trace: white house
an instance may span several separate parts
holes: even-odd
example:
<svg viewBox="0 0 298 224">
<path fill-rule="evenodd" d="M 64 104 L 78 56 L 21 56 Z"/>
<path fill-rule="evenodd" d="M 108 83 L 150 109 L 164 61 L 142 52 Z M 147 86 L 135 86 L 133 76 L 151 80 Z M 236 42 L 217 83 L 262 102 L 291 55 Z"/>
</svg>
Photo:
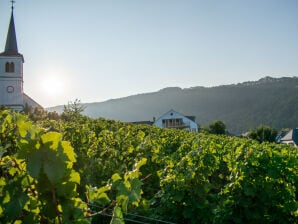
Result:
<svg viewBox="0 0 298 224">
<path fill-rule="evenodd" d="M 291 129 L 285 136 L 280 139 L 280 143 L 286 144 L 290 144 L 296 146 L 298 146 L 298 128 L 294 128 L 296 129 Z"/>
<path fill-rule="evenodd" d="M 182 129 L 194 132 L 197 132 L 198 130 L 198 126 L 196 122 L 195 121 L 195 117 L 193 116 L 186 116 L 177 112 L 172 109 L 173 110 L 171 110 L 164 114 L 155 121 L 153 125 L 163 128 L 173 128 Z"/>
<path fill-rule="evenodd" d="M 0 105 L 4 106 L 8 108 L 18 110 L 22 110 L 26 104 L 29 106 L 43 108 L 27 95 L 23 91 L 23 66 L 24 60 L 23 55 L 18 52 L 18 49 L 16 35 L 14 22 L 13 7 L 12 5 L 10 22 L 8 30 L 5 48 L 4 52 L 0 53 Z"/>
</svg>

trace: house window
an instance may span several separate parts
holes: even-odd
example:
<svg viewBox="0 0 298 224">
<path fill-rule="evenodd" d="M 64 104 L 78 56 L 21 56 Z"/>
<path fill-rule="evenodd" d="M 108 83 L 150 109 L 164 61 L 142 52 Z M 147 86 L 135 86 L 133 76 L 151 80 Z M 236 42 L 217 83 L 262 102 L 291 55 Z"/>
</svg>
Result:
<svg viewBox="0 0 298 224">
<path fill-rule="evenodd" d="M 6 62 L 5 67 L 5 72 L 9 73 L 13 73 L 15 70 L 15 66 L 13 62 L 8 63 L 10 62 Z"/>
</svg>

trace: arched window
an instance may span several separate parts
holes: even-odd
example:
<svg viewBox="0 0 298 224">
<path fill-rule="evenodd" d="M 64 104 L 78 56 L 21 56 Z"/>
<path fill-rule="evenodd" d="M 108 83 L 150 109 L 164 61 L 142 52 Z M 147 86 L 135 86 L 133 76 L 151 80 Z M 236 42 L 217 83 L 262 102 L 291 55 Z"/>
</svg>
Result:
<svg viewBox="0 0 298 224">
<path fill-rule="evenodd" d="M 10 68 L 10 63 L 8 62 L 6 62 L 5 67 L 5 72 L 9 72 Z"/>
<path fill-rule="evenodd" d="M 10 66 L 10 72 L 14 72 L 15 71 L 15 67 L 13 62 L 11 62 L 9 68 Z"/>
<path fill-rule="evenodd" d="M 6 62 L 5 67 L 5 72 L 9 73 L 13 73 L 15 71 L 15 67 L 13 62 L 8 63 L 10 62 Z"/>
</svg>

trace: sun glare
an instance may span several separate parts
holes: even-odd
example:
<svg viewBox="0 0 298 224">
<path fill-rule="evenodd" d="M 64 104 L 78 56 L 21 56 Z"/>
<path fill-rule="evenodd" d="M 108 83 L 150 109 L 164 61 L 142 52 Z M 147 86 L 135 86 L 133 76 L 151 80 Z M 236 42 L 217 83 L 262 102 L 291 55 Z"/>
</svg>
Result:
<svg viewBox="0 0 298 224">
<path fill-rule="evenodd" d="M 55 76 L 49 76 L 48 78 L 43 81 L 42 85 L 42 89 L 45 94 L 50 97 L 55 97 L 59 96 L 63 94 L 65 88 L 65 84 L 62 78 L 59 78 Z"/>
</svg>

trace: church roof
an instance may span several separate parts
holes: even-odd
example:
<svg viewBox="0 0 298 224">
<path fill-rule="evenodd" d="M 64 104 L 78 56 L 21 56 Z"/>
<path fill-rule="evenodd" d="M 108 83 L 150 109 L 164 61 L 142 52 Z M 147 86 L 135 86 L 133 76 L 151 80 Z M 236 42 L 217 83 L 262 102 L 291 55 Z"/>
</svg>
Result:
<svg viewBox="0 0 298 224">
<path fill-rule="evenodd" d="M 10 22 L 7 35 L 6 43 L 4 52 L 0 54 L 0 56 L 16 56 L 23 57 L 18 51 L 18 49 L 16 35 L 14 20 L 13 9 L 12 7 Z"/>
<path fill-rule="evenodd" d="M 32 107 L 35 108 L 35 107 L 40 108 L 42 109 L 43 107 L 30 97 L 26 94 L 24 93 L 23 92 L 23 97 L 24 105 L 28 104 L 27 105 Z"/>
</svg>

